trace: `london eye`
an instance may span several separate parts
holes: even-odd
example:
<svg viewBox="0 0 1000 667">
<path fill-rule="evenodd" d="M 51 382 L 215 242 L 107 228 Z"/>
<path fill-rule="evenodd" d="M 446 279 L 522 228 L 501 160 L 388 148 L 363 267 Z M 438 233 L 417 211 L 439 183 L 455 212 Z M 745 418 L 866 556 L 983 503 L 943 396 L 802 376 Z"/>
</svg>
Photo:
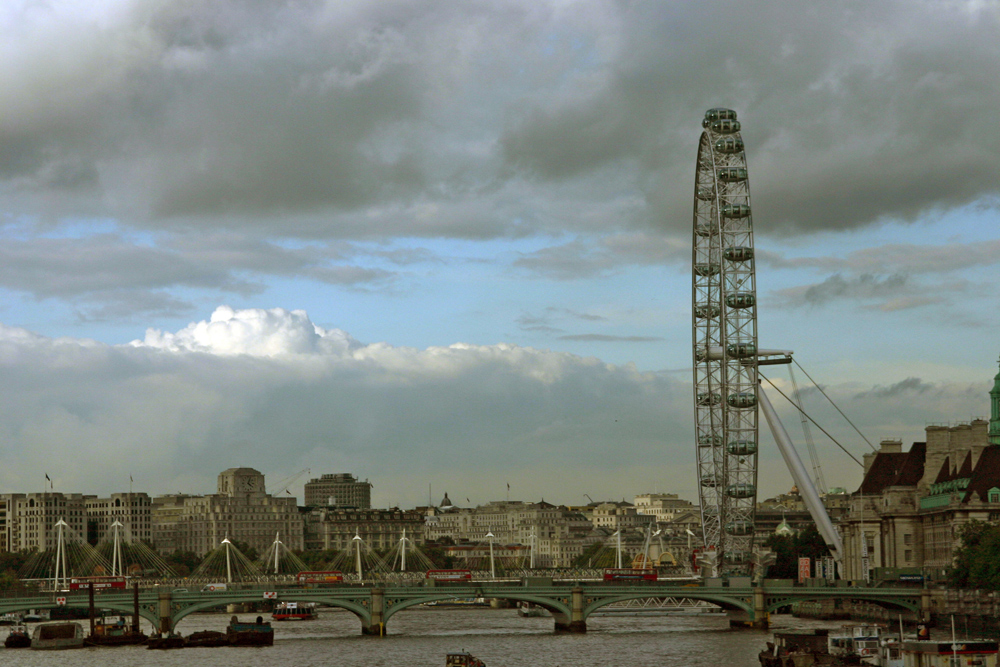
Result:
<svg viewBox="0 0 1000 667">
<path fill-rule="evenodd" d="M 757 328 L 753 233 L 747 164 L 736 111 L 716 108 L 706 111 L 698 150 L 693 209 L 692 307 L 693 319 L 695 429 L 699 494 L 706 548 L 714 548 L 723 570 L 733 573 L 749 571 L 753 563 L 754 519 L 757 490 L 758 413 Z"/>
</svg>

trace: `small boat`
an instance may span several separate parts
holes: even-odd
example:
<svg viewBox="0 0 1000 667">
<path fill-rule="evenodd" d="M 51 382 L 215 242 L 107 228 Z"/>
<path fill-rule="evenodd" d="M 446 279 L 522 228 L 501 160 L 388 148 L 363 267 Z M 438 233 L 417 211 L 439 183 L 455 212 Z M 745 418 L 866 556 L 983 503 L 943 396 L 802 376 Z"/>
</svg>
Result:
<svg viewBox="0 0 1000 667">
<path fill-rule="evenodd" d="M 199 647 L 212 647 L 229 646 L 229 640 L 227 634 L 222 632 L 205 630 L 193 633 L 186 637 L 185 646 L 190 648 Z"/>
<path fill-rule="evenodd" d="M 998 663 L 998 644 L 997 640 L 979 639 L 954 640 L 948 641 L 904 641 L 901 645 L 902 664 L 909 666 L 945 667 L 951 665 L 980 665 L 986 667 L 996 667 Z"/>
<path fill-rule="evenodd" d="M 298 620 L 315 620 L 317 617 L 315 603 L 301 604 L 294 602 L 282 602 L 277 605 L 272 613 L 271 618 L 275 621 Z"/>
<path fill-rule="evenodd" d="M 185 647 L 185 639 L 179 634 L 170 633 L 166 635 L 155 634 L 149 637 L 146 643 L 147 649 L 156 650 L 162 650 L 180 648 Z"/>
<path fill-rule="evenodd" d="M 522 617 L 543 617 L 549 615 L 545 609 L 537 605 L 527 602 L 520 601 L 522 602 L 518 602 L 517 611 L 518 615 Z"/>
<path fill-rule="evenodd" d="M 100 622 L 95 623 L 93 633 L 85 639 L 85 644 L 89 646 L 116 646 L 144 644 L 149 638 L 143 633 L 133 629 L 121 616 L 114 620 L 107 620 L 102 618 Z"/>
<path fill-rule="evenodd" d="M 40 625 L 34 628 L 30 649 L 35 650 L 51 650 L 81 648 L 84 646 L 83 628 L 79 622 L 62 622 L 60 623 L 51 623 Z"/>
<path fill-rule="evenodd" d="M 22 615 L 15 613 L 6 613 L 0 616 L 0 626 L 4 626 L 21 625 L 23 622 Z"/>
<path fill-rule="evenodd" d="M 466 652 L 461 652 L 457 653 L 449 653 L 446 657 L 446 667 L 485 667 L 485 664 L 477 658 Z"/>
<path fill-rule="evenodd" d="M 230 646 L 268 646 L 273 645 L 273 630 L 269 622 L 264 622 L 262 617 L 258 616 L 254 623 L 241 623 L 234 614 L 227 629 L 227 635 Z"/>
<path fill-rule="evenodd" d="M 31 646 L 31 639 L 26 627 L 22 625 L 14 625 L 11 629 L 4 643 L 5 648 L 26 648 Z"/>
</svg>

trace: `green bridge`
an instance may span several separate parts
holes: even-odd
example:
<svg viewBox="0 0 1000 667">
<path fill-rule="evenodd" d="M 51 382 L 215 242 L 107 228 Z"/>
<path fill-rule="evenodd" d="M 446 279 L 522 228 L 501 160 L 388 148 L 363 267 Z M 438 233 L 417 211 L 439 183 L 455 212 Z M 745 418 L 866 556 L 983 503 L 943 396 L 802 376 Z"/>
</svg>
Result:
<svg viewBox="0 0 1000 667">
<path fill-rule="evenodd" d="M 634 599 L 657 598 L 684 598 L 716 604 L 727 611 L 732 625 L 767 629 L 769 613 L 797 602 L 831 600 L 861 601 L 909 612 L 917 620 L 928 620 L 930 612 L 930 590 L 915 588 L 815 587 L 767 585 L 752 587 L 707 586 L 652 583 L 630 584 L 570 581 L 526 582 L 490 581 L 431 586 L 421 585 L 337 585 L 325 587 L 304 587 L 273 584 L 238 585 L 223 591 L 197 592 L 159 587 L 98 592 L 95 596 L 95 607 L 125 614 L 133 614 L 138 599 L 138 612 L 162 632 L 169 632 L 189 614 L 235 603 L 259 602 L 265 599 L 313 603 L 349 610 L 360 620 L 362 634 L 380 636 L 395 613 L 420 604 L 468 598 L 482 598 L 529 602 L 548 610 L 554 618 L 556 632 L 585 632 L 588 617 L 603 606 Z M 88 607 L 88 590 L 0 598 L 0 613 L 45 609 L 59 606 Z"/>
</svg>

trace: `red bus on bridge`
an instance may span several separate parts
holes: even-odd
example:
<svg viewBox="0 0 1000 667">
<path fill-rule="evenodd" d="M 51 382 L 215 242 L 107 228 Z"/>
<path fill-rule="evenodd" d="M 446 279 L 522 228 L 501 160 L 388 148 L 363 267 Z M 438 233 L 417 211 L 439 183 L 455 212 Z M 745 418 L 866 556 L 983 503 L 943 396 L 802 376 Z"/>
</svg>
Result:
<svg viewBox="0 0 1000 667">
<path fill-rule="evenodd" d="M 636 581 L 655 582 L 659 579 L 656 570 L 651 569 L 613 568 L 605 568 L 603 578 L 605 582 L 620 581 Z"/>
<path fill-rule="evenodd" d="M 470 570 L 460 569 L 440 569 L 438 570 L 428 570 L 425 575 L 426 579 L 431 579 L 437 582 L 468 582 L 472 580 L 472 574 Z"/>
<path fill-rule="evenodd" d="M 121 576 L 92 576 L 88 577 L 81 577 L 71 578 L 69 582 L 69 590 L 87 590 L 92 583 L 95 590 L 118 589 L 125 589 L 127 586 L 127 581 L 125 577 Z"/>
<path fill-rule="evenodd" d="M 331 584 L 343 582 L 343 573 L 339 571 L 302 571 L 297 574 L 296 580 L 299 585 L 312 584 Z"/>
</svg>

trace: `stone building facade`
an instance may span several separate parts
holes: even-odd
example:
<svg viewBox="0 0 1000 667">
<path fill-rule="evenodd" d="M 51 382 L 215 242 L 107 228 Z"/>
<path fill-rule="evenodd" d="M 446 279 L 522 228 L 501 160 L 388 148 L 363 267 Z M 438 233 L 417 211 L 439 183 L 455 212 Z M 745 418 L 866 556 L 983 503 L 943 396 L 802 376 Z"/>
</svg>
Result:
<svg viewBox="0 0 1000 667">
<path fill-rule="evenodd" d="M 67 529 L 64 535 L 64 540 L 85 541 L 87 536 L 87 513 L 83 494 L 65 494 L 57 492 L 23 494 L 7 494 L 3 496 L 6 511 L 4 540 L 8 551 L 35 550 L 42 551 L 55 548 L 58 537 L 57 523 L 62 519 L 67 523 Z"/>
<path fill-rule="evenodd" d="M 336 474 L 324 474 L 319 478 L 311 480 L 304 485 L 305 505 L 311 507 L 329 507 L 367 509 L 371 508 L 371 485 L 368 480 L 360 481 L 353 475 L 349 473 L 338 473 Z"/>
<path fill-rule="evenodd" d="M 426 535 L 427 541 L 438 541 L 445 536 L 457 542 L 488 543 L 487 533 L 492 533 L 494 545 L 520 545 L 529 547 L 528 559 L 534 558 L 535 567 L 569 567 L 574 559 L 582 554 L 593 526 L 581 513 L 545 502 L 527 503 L 520 501 L 495 501 L 475 508 L 459 508 L 442 503 L 441 507 L 428 509 Z"/>
<path fill-rule="evenodd" d="M 994 434 L 1000 435 L 1000 376 L 999 372 L 990 391 L 992 420 L 976 419 L 966 423 L 927 426 L 925 442 L 916 442 L 904 453 L 900 440 L 884 440 L 878 451 L 865 457 L 865 476 L 860 488 L 852 495 L 849 509 L 838 525 L 844 544 L 844 577 L 850 579 L 870 578 L 875 568 L 912 568 L 933 579 L 943 578 L 952 565 L 958 532 L 964 524 L 975 520 L 995 523 L 1000 521 L 1000 441 Z M 862 565 L 864 545 L 868 548 L 868 572 Z"/>
<path fill-rule="evenodd" d="M 423 513 L 417 510 L 383 509 L 356 509 L 314 508 L 305 516 L 305 550 L 343 550 L 351 547 L 351 541 L 357 534 L 369 547 L 382 551 L 394 548 L 405 535 L 411 545 L 422 545 L 425 540 L 425 518 Z"/>
<path fill-rule="evenodd" d="M 189 551 L 202 555 L 216 549 L 227 536 L 232 541 L 245 542 L 260 553 L 266 552 L 277 536 L 286 547 L 293 550 L 304 549 L 304 520 L 293 497 L 273 497 L 266 493 L 264 475 L 252 468 L 232 468 L 218 474 L 218 494 L 202 496 L 177 495 L 154 498 L 152 504 L 152 528 L 154 545 L 162 552 Z"/>
<path fill-rule="evenodd" d="M 120 535 L 123 540 L 138 540 L 152 543 L 152 499 L 145 493 L 115 493 L 106 498 L 99 498 L 95 496 L 85 496 L 84 500 L 87 514 L 88 532 L 98 543 L 112 538 L 111 526 L 117 521 L 123 524 Z"/>
</svg>

